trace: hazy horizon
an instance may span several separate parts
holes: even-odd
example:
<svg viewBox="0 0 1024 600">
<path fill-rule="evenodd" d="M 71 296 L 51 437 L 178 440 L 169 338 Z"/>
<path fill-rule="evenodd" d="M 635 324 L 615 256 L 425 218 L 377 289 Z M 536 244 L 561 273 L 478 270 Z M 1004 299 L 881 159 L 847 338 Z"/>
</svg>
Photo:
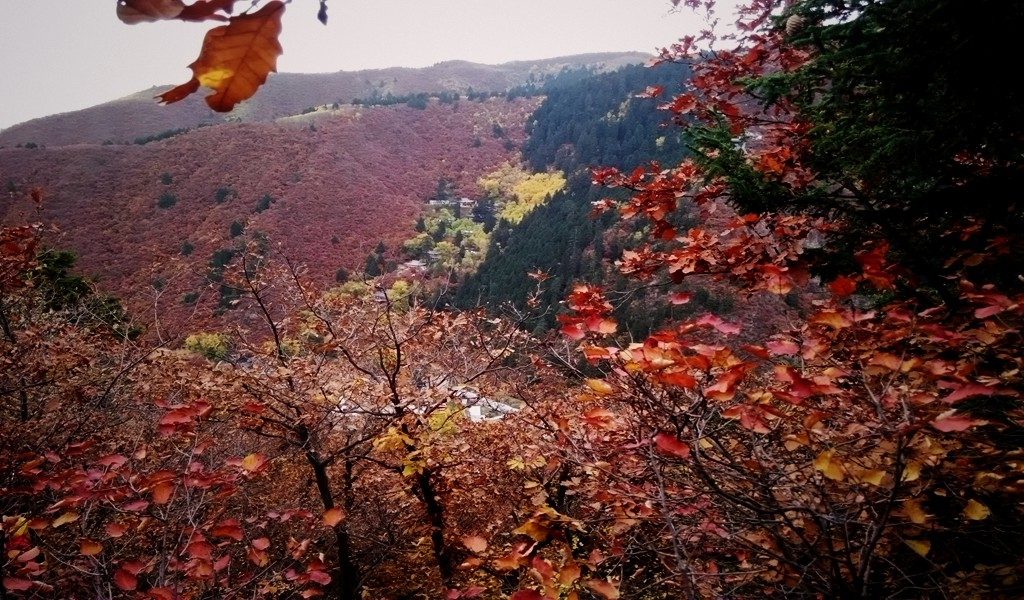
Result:
<svg viewBox="0 0 1024 600">
<path fill-rule="evenodd" d="M 310 0 L 287 7 L 281 40 L 284 51 L 277 64 L 281 73 L 325 73 L 396 67 L 418 68 L 452 60 L 494 64 L 600 52 L 643 52 L 651 54 L 706 25 L 689 11 L 675 11 L 670 0 L 560 0 L 556 2 L 521 0 L 513 4 L 482 3 L 477 0 L 449 0 L 417 1 L 329 0 L 329 25 L 325 27 L 316 20 L 317 2 Z M 66 4 L 53 0 L 0 0 L 8 18 L 0 24 L 0 54 L 8 58 L 0 63 L 0 79 L 6 82 L 0 95 L 0 129 L 40 117 L 87 108 L 157 86 L 180 84 L 192 77 L 187 65 L 197 57 L 205 32 L 217 23 L 160 22 L 128 26 L 117 20 L 114 0 L 105 9 L 95 2 Z"/>
</svg>

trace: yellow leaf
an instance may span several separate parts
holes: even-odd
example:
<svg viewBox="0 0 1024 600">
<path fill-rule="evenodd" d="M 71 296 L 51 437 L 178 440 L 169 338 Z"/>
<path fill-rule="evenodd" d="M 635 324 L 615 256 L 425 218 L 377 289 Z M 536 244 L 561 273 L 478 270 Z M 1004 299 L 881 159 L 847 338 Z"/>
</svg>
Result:
<svg viewBox="0 0 1024 600">
<path fill-rule="evenodd" d="M 968 502 L 963 512 L 964 516 L 971 520 L 983 520 L 988 517 L 991 513 L 990 509 L 985 505 L 971 498 Z"/>
<path fill-rule="evenodd" d="M 928 516 L 921 507 L 917 500 L 909 499 L 903 502 L 902 509 L 903 514 L 915 524 L 922 525 L 927 522 Z"/>
<path fill-rule="evenodd" d="M 924 557 L 930 552 L 931 545 L 929 541 L 921 540 L 910 540 L 908 539 L 903 542 L 921 556 Z"/>
<path fill-rule="evenodd" d="M 587 386 L 599 395 L 611 395 L 614 391 L 613 386 L 607 382 L 601 379 L 595 379 L 591 378 L 586 380 Z"/>
<path fill-rule="evenodd" d="M 917 461 L 910 461 L 904 468 L 902 475 L 901 480 L 905 482 L 914 481 L 920 478 L 921 463 Z"/>
<path fill-rule="evenodd" d="M 213 89 L 214 93 L 206 97 L 207 104 L 215 111 L 228 112 L 238 103 L 252 96 L 265 81 L 270 72 L 276 72 L 276 61 L 282 50 L 278 40 L 281 29 L 281 17 L 285 9 L 284 2 L 273 0 L 256 12 L 232 17 L 227 25 L 216 27 L 207 32 L 199 57 L 190 66 L 194 74 L 190 81 L 158 96 L 161 102 L 170 103 L 179 101 L 195 92 L 201 85 Z"/>
<path fill-rule="evenodd" d="M 857 472 L 857 481 L 864 483 L 868 483 L 875 486 L 879 486 L 881 485 L 886 473 L 884 471 L 878 470 L 865 469 Z"/>
<path fill-rule="evenodd" d="M 55 528 L 62 526 L 64 524 L 73 522 L 78 520 L 79 516 L 77 513 L 69 511 L 64 513 L 57 518 L 53 521 L 52 526 Z"/>
<path fill-rule="evenodd" d="M 261 453 L 254 453 L 246 456 L 242 461 L 241 465 L 246 471 L 255 472 L 259 470 L 265 463 L 265 459 Z"/>
<path fill-rule="evenodd" d="M 546 540 L 550 533 L 550 529 L 531 519 L 513 531 L 512 534 L 524 534 L 539 542 Z"/>
<path fill-rule="evenodd" d="M 841 463 L 833 458 L 834 450 L 828 450 L 820 454 L 814 459 L 813 464 L 814 468 L 822 473 L 826 478 L 837 481 L 842 481 L 844 478 L 844 472 Z"/>
</svg>

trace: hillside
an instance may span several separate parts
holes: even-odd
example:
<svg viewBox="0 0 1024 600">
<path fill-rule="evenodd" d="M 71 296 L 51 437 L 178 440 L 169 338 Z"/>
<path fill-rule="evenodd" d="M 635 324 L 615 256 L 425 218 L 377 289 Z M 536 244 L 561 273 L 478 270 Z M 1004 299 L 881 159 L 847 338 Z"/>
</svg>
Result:
<svg viewBox="0 0 1024 600">
<path fill-rule="evenodd" d="M 565 70 L 586 66 L 599 71 L 613 70 L 624 65 L 641 63 L 649 57 L 641 53 L 603 53 L 492 65 L 484 65 L 460 61 L 448 61 L 423 69 L 396 68 L 319 74 L 273 74 L 257 95 L 225 116 L 209 111 L 199 94 L 171 106 L 159 106 L 153 98 L 167 88 L 154 88 L 88 109 L 37 119 L 0 131 L 0 148 L 29 143 L 49 146 L 79 144 L 124 143 L 174 130 L 233 121 L 269 121 L 295 114 L 319 105 L 345 104 L 375 93 L 401 95 L 424 92 L 428 93 L 480 91 L 503 93 L 510 88 L 544 80 Z"/>
<path fill-rule="evenodd" d="M 309 266 L 309 278 L 322 287 L 334 282 L 337 269 L 357 270 L 379 240 L 392 249 L 410 234 L 418 212 L 441 176 L 453 181 L 458 194 L 476 195 L 476 179 L 512 156 L 513 149 L 524 141 L 523 123 L 536 106 L 537 100 L 492 98 L 481 102 L 463 101 L 451 106 L 433 101 L 423 111 L 405 106 L 345 108 L 269 123 L 221 124 L 145 145 L 84 145 L 0 150 L 0 163 L 9 199 L 0 206 L 0 222 L 7 224 L 39 219 L 60 229 L 46 240 L 49 245 L 77 252 L 80 272 L 98 276 L 101 289 L 119 295 L 136 314 L 154 314 L 154 302 L 158 302 L 161 324 L 175 326 L 192 317 L 191 330 L 208 325 L 223 295 L 208 279 L 208 269 L 242 240 L 263 234 L 295 261 Z M 27 196 L 32 187 L 42 188 L 44 200 L 38 211 Z M 491 135 L 495 123 L 506 132 L 503 140 Z"/>
</svg>

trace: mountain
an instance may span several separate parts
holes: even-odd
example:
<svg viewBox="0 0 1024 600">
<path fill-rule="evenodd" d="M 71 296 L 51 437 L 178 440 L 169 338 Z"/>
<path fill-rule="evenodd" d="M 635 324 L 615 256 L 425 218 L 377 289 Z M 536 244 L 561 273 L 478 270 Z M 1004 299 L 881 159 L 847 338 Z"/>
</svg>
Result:
<svg viewBox="0 0 1024 600">
<path fill-rule="evenodd" d="M 461 61 L 447 61 L 423 69 L 395 68 L 324 74 L 273 74 L 256 96 L 225 116 L 211 112 L 198 93 L 175 105 L 159 106 L 153 98 L 170 87 L 157 87 L 87 109 L 36 119 L 0 131 L 0 148 L 28 144 L 52 146 L 77 144 L 126 143 L 167 132 L 226 122 L 265 122 L 299 113 L 317 106 L 349 103 L 353 100 L 391 93 L 396 96 L 419 93 L 483 91 L 503 93 L 511 88 L 545 80 L 563 71 L 585 67 L 598 71 L 613 70 L 624 65 L 642 63 L 649 57 L 642 53 L 599 53 L 495 65 L 484 65 Z"/>
<path fill-rule="evenodd" d="M 151 312 L 159 289 L 162 320 L 178 324 L 192 313 L 208 315 L 220 301 L 211 290 L 207 271 L 238 243 L 233 234 L 259 232 L 293 259 L 308 266 L 310 279 L 322 287 L 333 282 L 338 268 L 356 270 L 379 240 L 392 249 L 412 234 L 415 220 L 440 177 L 453 181 L 458 194 L 475 195 L 475 179 L 513 157 L 515 147 L 524 140 L 523 123 L 536 105 L 535 99 L 491 99 L 447 105 L 434 101 L 422 110 L 403 106 L 345 108 L 322 115 L 306 115 L 278 123 L 220 124 L 145 145 L 81 145 L 0 150 L 0 162 L 8 196 L 0 207 L 0 222 L 11 223 L 38 220 L 59 228 L 45 240 L 51 246 L 76 251 L 81 272 L 99 276 L 101 289 L 124 298 L 133 310 Z M 30 188 L 41 188 L 44 200 L 38 209 L 29 198 Z M 502 126 L 506 139 L 490 135 L 494 124 Z M 195 295 L 203 310 L 195 312 Z"/>
<path fill-rule="evenodd" d="M 96 277 L 101 290 L 119 296 L 135 315 L 159 315 L 160 326 L 193 330 L 223 325 L 220 314 L 231 306 L 232 293 L 217 281 L 243 240 L 264 240 L 307 269 L 305 277 L 320 288 L 333 285 L 340 270 L 357 273 L 380 241 L 394 258 L 402 241 L 414 235 L 415 221 L 440 180 L 448 181 L 457 196 L 481 197 L 477 179 L 508 161 L 514 161 L 526 139 L 525 124 L 540 102 L 536 89 L 560 74 L 599 72 L 644 58 L 638 54 L 602 54 L 491 66 L 449 61 L 426 69 L 392 69 L 321 75 L 283 74 L 273 77 L 254 99 L 225 117 L 214 115 L 197 99 L 170 106 L 156 105 L 152 90 L 85 110 L 35 120 L 0 132 L 0 179 L 8 196 L 0 206 L 0 223 L 39 221 L 55 227 L 45 240 L 49 246 L 76 252 L 79 272 Z M 32 189 L 41 189 L 44 201 L 37 207 L 29 197 Z M 229 321 L 238 322 L 253 315 L 233 315 Z"/>
</svg>

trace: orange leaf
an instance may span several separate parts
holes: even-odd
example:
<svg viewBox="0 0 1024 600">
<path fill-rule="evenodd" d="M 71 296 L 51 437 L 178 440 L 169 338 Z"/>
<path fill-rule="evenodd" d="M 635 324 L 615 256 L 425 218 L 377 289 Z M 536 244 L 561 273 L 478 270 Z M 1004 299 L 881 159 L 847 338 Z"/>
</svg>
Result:
<svg viewBox="0 0 1024 600">
<path fill-rule="evenodd" d="M 815 324 L 821 324 L 826 325 L 838 330 L 851 326 L 852 322 L 848 317 L 838 312 L 830 310 L 824 310 L 808 318 L 808 322 Z"/>
<path fill-rule="evenodd" d="M 335 507 L 328 510 L 324 513 L 323 522 L 329 527 L 334 527 L 344 519 L 344 512 L 339 508 Z"/>
<path fill-rule="evenodd" d="M 613 334 L 617 329 L 617 323 L 612 319 L 603 318 L 601 315 L 596 315 L 586 319 L 585 323 L 587 330 L 603 334 Z"/>
<path fill-rule="evenodd" d="M 573 585 L 579 578 L 581 574 L 581 568 L 574 562 L 571 561 L 563 566 L 559 572 L 558 584 L 568 587 Z"/>
<path fill-rule="evenodd" d="M 96 542 L 83 539 L 80 543 L 80 554 L 84 556 L 92 556 L 101 553 L 103 550 L 103 546 Z"/>
<path fill-rule="evenodd" d="M 606 580 L 600 579 L 594 579 L 587 582 L 586 586 L 607 600 L 617 600 L 620 596 L 618 588 L 612 583 Z"/>
<path fill-rule="evenodd" d="M 871 359 L 868 362 L 869 365 L 875 365 L 884 367 L 892 371 L 898 371 L 903 363 L 902 359 L 892 354 L 883 352 L 879 352 L 872 355 Z"/>
<path fill-rule="evenodd" d="M 163 481 L 154 485 L 151 490 L 153 501 L 154 503 L 159 505 L 166 504 L 169 502 L 174 490 L 173 482 Z"/>
<path fill-rule="evenodd" d="M 912 523 L 922 525 L 926 523 L 928 519 L 928 515 L 921 507 L 919 501 L 912 499 L 906 499 L 902 505 L 902 512 Z"/>
<path fill-rule="evenodd" d="M 238 103 L 252 96 L 265 81 L 270 72 L 276 72 L 276 61 L 282 50 L 278 41 L 285 4 L 279 0 L 272 0 L 257 12 L 232 17 L 228 24 L 211 29 L 206 35 L 200 55 L 190 66 L 193 72 L 193 79 L 157 97 L 163 103 L 176 102 L 196 91 L 200 85 L 213 89 L 214 93 L 206 97 L 207 104 L 215 111 L 228 112 Z"/>
<path fill-rule="evenodd" d="M 486 551 L 488 545 L 486 539 L 480 536 L 464 536 L 462 540 L 463 545 L 472 552 L 477 553 L 481 553 Z"/>
</svg>

